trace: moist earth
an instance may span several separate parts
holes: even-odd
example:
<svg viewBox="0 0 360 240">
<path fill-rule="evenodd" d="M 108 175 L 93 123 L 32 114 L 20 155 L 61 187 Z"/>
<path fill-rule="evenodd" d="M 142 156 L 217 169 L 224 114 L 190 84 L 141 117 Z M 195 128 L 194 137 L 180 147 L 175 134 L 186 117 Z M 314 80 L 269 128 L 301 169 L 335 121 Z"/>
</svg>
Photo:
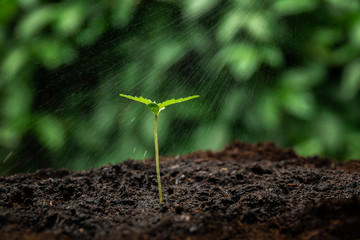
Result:
<svg viewBox="0 0 360 240">
<path fill-rule="evenodd" d="M 330 159 L 319 157 L 303 157 L 296 154 L 293 150 L 280 148 L 272 143 L 249 144 L 244 142 L 234 141 L 221 152 L 201 151 L 186 155 L 160 158 L 161 177 L 163 189 L 164 203 L 159 204 L 156 173 L 154 159 L 139 161 L 130 160 L 114 165 L 109 165 L 85 171 L 75 172 L 64 169 L 55 170 L 47 169 L 31 173 L 0 177 L 0 239 L 190 239 L 360 239 L 360 161 L 353 160 L 345 163 L 335 163 Z"/>
</svg>

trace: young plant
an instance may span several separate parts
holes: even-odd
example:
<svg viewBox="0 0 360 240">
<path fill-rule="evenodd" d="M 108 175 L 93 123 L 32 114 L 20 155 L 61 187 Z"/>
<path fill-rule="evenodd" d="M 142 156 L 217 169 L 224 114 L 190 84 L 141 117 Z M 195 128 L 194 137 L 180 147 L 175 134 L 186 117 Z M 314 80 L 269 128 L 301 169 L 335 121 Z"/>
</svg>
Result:
<svg viewBox="0 0 360 240">
<path fill-rule="evenodd" d="M 121 97 L 127 98 L 147 105 L 147 106 L 154 114 L 154 136 L 155 152 L 156 166 L 158 185 L 160 204 L 163 200 L 162 196 L 161 183 L 160 175 L 159 158 L 159 152 L 157 134 L 157 122 L 160 111 L 164 110 L 167 106 L 174 104 L 183 102 L 199 97 L 199 95 L 190 96 L 185 98 L 167 100 L 161 103 L 157 103 L 148 99 L 141 97 L 132 96 L 123 94 L 120 94 Z"/>
</svg>

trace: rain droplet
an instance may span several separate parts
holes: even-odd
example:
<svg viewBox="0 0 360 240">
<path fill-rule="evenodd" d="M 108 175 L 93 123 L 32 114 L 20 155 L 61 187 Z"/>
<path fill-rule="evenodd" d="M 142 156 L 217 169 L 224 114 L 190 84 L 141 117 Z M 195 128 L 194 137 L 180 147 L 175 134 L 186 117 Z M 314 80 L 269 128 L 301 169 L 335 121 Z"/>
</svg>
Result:
<svg viewBox="0 0 360 240">
<path fill-rule="evenodd" d="M 136 151 L 136 147 L 134 147 L 133 152 L 134 154 Z"/>
<path fill-rule="evenodd" d="M 13 152 L 12 150 L 11 153 L 10 151 L 4 159 L 3 162 L 4 163 L 8 162 L 7 161 L 7 159 L 8 161 L 11 156 L 12 156 Z"/>
<path fill-rule="evenodd" d="M 144 154 L 144 158 L 147 153 L 147 150 L 145 150 Z"/>
</svg>

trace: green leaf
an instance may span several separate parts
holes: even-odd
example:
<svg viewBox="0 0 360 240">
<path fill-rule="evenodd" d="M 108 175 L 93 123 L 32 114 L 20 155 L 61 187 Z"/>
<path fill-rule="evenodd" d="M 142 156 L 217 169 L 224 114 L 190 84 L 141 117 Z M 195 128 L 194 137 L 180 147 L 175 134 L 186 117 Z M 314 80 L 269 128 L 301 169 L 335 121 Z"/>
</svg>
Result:
<svg viewBox="0 0 360 240">
<path fill-rule="evenodd" d="M 311 11 L 315 9 L 317 5 L 317 1 L 309 0 L 298 1 L 288 0 L 278 0 L 274 2 L 273 9 L 280 14 L 284 16 L 287 15 L 293 15 L 300 14 L 302 13 Z"/>
<path fill-rule="evenodd" d="M 34 128 L 36 135 L 37 133 L 38 138 L 44 145 L 46 147 L 51 151 L 55 151 L 59 150 L 64 146 L 65 142 L 66 135 L 65 133 L 65 129 L 61 121 L 58 119 L 50 115 L 44 115 L 34 119 L 35 124 Z"/>
<path fill-rule="evenodd" d="M 157 114 L 167 106 L 174 104 L 183 102 L 199 97 L 199 95 L 190 96 L 185 98 L 167 100 L 163 102 L 158 104 L 154 101 L 154 102 L 148 99 L 141 97 L 132 96 L 123 94 L 118 94 L 121 96 L 132 100 L 146 104 L 148 108 L 156 114 Z"/>
<path fill-rule="evenodd" d="M 56 10 L 53 5 L 44 5 L 44 6 L 33 11 L 32 11 L 20 19 L 15 31 L 16 31 L 16 35 L 21 39 L 30 39 L 35 36 L 39 34 L 43 29 L 51 23 L 56 15 Z"/>
<path fill-rule="evenodd" d="M 57 68 L 64 64 L 69 63 L 75 59 L 76 59 L 77 55 L 78 54 L 74 48 L 70 43 L 54 37 L 39 37 L 31 43 L 31 49 L 35 57 L 47 68 L 52 70 Z"/>
<path fill-rule="evenodd" d="M 342 79 L 340 88 L 339 93 L 341 100 L 346 101 L 350 101 L 354 99 L 357 95 L 360 89 L 360 60 L 356 60 L 352 62 L 351 62 L 345 67 Z"/>
<path fill-rule="evenodd" d="M 11 49 L 7 55 L 3 59 L 3 61 L 0 67 L 0 69 L 4 74 L 4 78 L 8 77 L 9 78 L 13 77 L 14 76 L 21 71 L 22 67 L 25 65 L 29 58 L 29 55 L 27 49 L 23 47 L 16 47 L 12 49 Z"/>
<path fill-rule="evenodd" d="M 261 63 L 261 61 L 259 53 L 259 49 L 253 45 L 248 43 L 240 43 L 236 44 L 232 44 L 225 47 L 220 51 L 218 56 L 220 61 L 220 63 L 224 63 L 229 66 L 230 69 L 236 80 L 241 81 L 245 81 L 252 77 L 253 75 L 259 67 Z"/>
<path fill-rule="evenodd" d="M 316 110 L 315 107 L 316 105 L 314 97 L 310 92 L 306 91 L 297 90 L 284 88 L 279 91 L 279 96 L 281 96 L 281 103 L 285 110 L 289 113 L 301 119 L 307 120 L 311 119 L 314 115 Z"/>
<path fill-rule="evenodd" d="M 161 109 L 166 107 L 167 106 L 178 103 L 184 102 L 192 99 L 197 98 L 200 96 L 198 95 L 193 95 L 195 96 L 190 96 L 185 98 L 175 99 L 167 100 L 163 102 L 158 104 L 158 105 L 160 108 Z"/>
<path fill-rule="evenodd" d="M 79 3 L 75 3 L 69 5 L 65 7 L 65 6 L 58 9 L 56 17 L 56 21 L 55 26 L 57 31 L 63 36 L 75 35 L 79 30 L 83 23 L 87 13 L 86 10 L 86 6 L 83 4 Z"/>
<path fill-rule="evenodd" d="M 199 0 L 195 1 L 191 0 L 188 0 L 184 1 L 184 11 L 188 18 L 198 18 L 203 15 L 210 11 L 213 7 L 215 7 L 218 2 L 217 0 Z"/>
<path fill-rule="evenodd" d="M 304 156 L 310 156 L 324 153 L 324 146 L 325 148 L 323 141 L 319 138 L 310 138 L 303 141 L 301 141 L 297 143 L 293 147 L 296 151 L 298 153 Z"/>
<path fill-rule="evenodd" d="M 147 105 L 151 103 L 155 103 L 150 100 L 145 98 L 144 98 L 140 96 L 140 97 L 133 96 L 122 94 L 118 94 L 122 97 L 127 98 L 131 100 L 137 101 L 138 102 L 143 103 Z"/>
</svg>

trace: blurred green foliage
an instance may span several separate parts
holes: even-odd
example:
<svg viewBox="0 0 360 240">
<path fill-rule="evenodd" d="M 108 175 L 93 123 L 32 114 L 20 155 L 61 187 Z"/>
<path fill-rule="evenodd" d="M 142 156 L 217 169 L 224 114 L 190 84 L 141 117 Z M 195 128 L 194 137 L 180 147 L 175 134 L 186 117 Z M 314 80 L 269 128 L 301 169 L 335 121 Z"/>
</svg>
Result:
<svg viewBox="0 0 360 240">
<path fill-rule="evenodd" d="M 81 169 L 121 161 L 127 158 L 143 159 L 152 156 L 152 123 L 152 114 L 119 98 L 119 92 L 147 96 L 158 101 L 200 93 L 201 99 L 162 117 L 159 132 L 161 154 L 175 155 L 201 149 L 219 149 L 235 138 L 251 141 L 269 140 L 286 147 L 292 147 L 302 154 L 316 154 L 332 156 L 340 160 L 360 158 L 360 2 L 356 0 L 177 0 L 96 0 L 61 1 L 39 0 L 0 0 L 0 174 L 7 174 L 47 167 Z"/>
</svg>

